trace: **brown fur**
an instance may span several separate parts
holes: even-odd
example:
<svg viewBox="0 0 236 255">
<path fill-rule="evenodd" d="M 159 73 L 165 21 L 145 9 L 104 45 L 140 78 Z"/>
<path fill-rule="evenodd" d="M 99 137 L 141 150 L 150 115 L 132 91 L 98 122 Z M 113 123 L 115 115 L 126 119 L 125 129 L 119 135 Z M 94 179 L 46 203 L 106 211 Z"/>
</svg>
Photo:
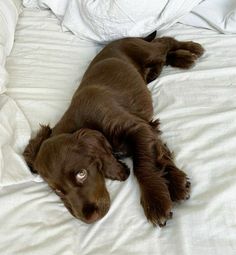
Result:
<svg viewBox="0 0 236 255">
<path fill-rule="evenodd" d="M 71 213 L 76 217 L 86 222 L 90 223 L 104 216 L 108 210 L 110 205 L 109 195 L 106 189 L 104 178 L 110 178 L 114 180 L 125 180 L 129 174 L 129 168 L 118 159 L 123 155 L 131 155 L 134 163 L 134 173 L 137 178 L 141 192 L 141 202 L 147 219 L 155 225 L 164 226 L 167 219 L 171 217 L 172 202 L 187 199 L 189 195 L 190 184 L 185 173 L 178 169 L 173 162 L 171 154 L 166 145 L 162 143 L 159 133 L 158 121 L 152 121 L 153 111 L 151 96 L 146 84 L 156 78 L 160 73 L 164 65 L 170 65 L 182 68 L 188 68 L 192 66 L 197 58 L 203 54 L 203 48 L 199 44 L 192 42 L 181 42 L 169 37 L 154 39 L 155 33 L 146 38 L 127 38 L 115 41 L 107 45 L 93 60 L 85 73 L 81 83 L 74 95 L 71 104 L 59 122 L 51 129 L 47 126 L 42 126 L 40 131 L 29 143 L 24 152 L 25 159 L 31 168 L 39 173 L 60 196 Z M 76 173 L 81 169 L 86 169 L 88 173 L 86 181 L 82 184 L 76 182 Z"/>
</svg>

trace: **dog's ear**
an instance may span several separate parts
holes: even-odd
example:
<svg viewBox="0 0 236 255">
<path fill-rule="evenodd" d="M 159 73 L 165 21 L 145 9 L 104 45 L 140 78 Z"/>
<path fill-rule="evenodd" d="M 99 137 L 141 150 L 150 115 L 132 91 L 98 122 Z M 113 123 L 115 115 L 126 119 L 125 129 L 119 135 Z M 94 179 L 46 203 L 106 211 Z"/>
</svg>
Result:
<svg viewBox="0 0 236 255">
<path fill-rule="evenodd" d="M 123 163 L 115 158 L 112 152 L 112 147 L 111 145 L 104 135 L 100 132 L 94 130 L 82 128 L 74 133 L 74 137 L 79 140 L 81 139 L 86 145 L 86 147 L 88 155 L 92 156 L 97 165 L 98 169 L 102 172 L 105 177 L 114 180 L 118 180 L 122 181 L 128 178 L 129 174 L 129 170 L 127 166 Z"/>
<path fill-rule="evenodd" d="M 158 32 L 155 31 L 153 32 L 144 38 L 142 39 L 149 42 L 150 42 L 154 40 L 156 36 L 156 33 Z"/>
<path fill-rule="evenodd" d="M 102 157 L 100 163 L 101 161 L 101 167 L 100 169 L 106 178 L 113 180 L 123 181 L 127 179 L 130 173 L 130 171 L 127 165 L 121 161 L 116 159 L 112 154 L 107 154 Z"/>
<path fill-rule="evenodd" d="M 52 131 L 50 127 L 47 125 L 48 126 L 41 125 L 41 127 L 36 136 L 30 140 L 23 153 L 23 155 L 27 164 L 30 168 L 31 172 L 36 173 L 37 173 L 33 166 L 38 152 L 43 141 L 50 137 Z"/>
<path fill-rule="evenodd" d="M 112 151 L 112 147 L 106 138 L 102 135 L 99 140 L 100 142 L 100 147 L 99 151 L 101 152 L 103 151 L 99 158 L 100 165 L 100 169 L 106 178 L 113 180 L 116 180 L 123 181 L 127 179 L 130 173 L 130 171 L 126 164 L 116 158 L 115 157 Z"/>
</svg>

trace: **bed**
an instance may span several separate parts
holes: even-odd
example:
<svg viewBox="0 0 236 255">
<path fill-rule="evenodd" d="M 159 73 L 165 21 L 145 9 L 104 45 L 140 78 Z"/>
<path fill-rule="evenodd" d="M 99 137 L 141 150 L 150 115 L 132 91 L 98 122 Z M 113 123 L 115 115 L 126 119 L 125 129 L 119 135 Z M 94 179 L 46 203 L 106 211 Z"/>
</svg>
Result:
<svg viewBox="0 0 236 255">
<path fill-rule="evenodd" d="M 162 138 L 174 153 L 177 166 L 188 174 L 192 183 L 191 198 L 185 202 L 174 206 L 173 217 L 164 228 L 154 228 L 146 219 L 139 201 L 139 189 L 133 174 L 124 182 L 110 181 L 106 182 L 112 201 L 110 210 L 104 218 L 92 225 L 88 225 L 72 217 L 59 199 L 39 176 L 31 174 L 21 155 L 29 139 L 38 129 L 40 123 L 54 125 L 59 119 L 69 104 L 72 96 L 78 85 L 86 68 L 91 60 L 104 45 L 83 40 L 68 31 L 62 31 L 59 20 L 51 11 L 25 8 L 20 15 L 16 28 L 13 47 L 10 54 L 6 59 L 6 69 L 10 77 L 4 92 L 0 96 L 0 234 L 0 254 L 9 255 L 76 255 L 98 255 L 105 254 L 114 255 L 169 254 L 195 255 L 204 254 L 211 255 L 236 254 L 236 125 L 236 34 L 223 35 L 219 32 L 177 23 L 158 35 L 173 36 L 180 40 L 193 40 L 202 44 L 207 51 L 191 70 L 182 70 L 166 67 L 158 79 L 148 85 L 153 97 L 155 116 L 161 120 Z M 132 168 L 132 160 L 126 159 L 127 164 Z"/>
</svg>

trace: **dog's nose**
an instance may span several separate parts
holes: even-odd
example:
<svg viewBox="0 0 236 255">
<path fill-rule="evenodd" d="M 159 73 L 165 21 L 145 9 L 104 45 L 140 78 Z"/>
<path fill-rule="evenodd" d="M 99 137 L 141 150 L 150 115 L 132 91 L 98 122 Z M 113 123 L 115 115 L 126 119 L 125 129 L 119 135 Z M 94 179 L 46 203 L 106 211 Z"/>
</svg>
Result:
<svg viewBox="0 0 236 255">
<path fill-rule="evenodd" d="M 98 212 L 98 207 L 94 204 L 86 204 L 83 208 L 84 221 L 87 223 L 92 223 L 99 219 L 100 217 L 100 216 Z"/>
<path fill-rule="evenodd" d="M 88 217 L 85 219 L 85 221 L 88 225 L 89 224 L 93 223 L 99 219 L 100 219 L 100 215 L 96 212 L 93 213 Z"/>
</svg>

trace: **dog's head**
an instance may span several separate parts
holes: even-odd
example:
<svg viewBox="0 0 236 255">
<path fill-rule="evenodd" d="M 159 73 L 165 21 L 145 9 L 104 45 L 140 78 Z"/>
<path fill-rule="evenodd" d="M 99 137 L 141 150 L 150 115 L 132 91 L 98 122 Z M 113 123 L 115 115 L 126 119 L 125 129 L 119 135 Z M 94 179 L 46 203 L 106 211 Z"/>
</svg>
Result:
<svg viewBox="0 0 236 255">
<path fill-rule="evenodd" d="M 33 172 L 37 172 L 41 176 L 63 201 L 65 205 L 74 217 L 78 218 L 87 223 L 91 223 L 103 217 L 108 212 L 110 205 L 110 201 L 109 194 L 105 185 L 105 177 L 115 180 L 126 180 L 129 174 L 129 169 L 122 163 L 115 158 L 112 153 L 112 149 L 109 143 L 102 133 L 89 129 L 82 129 L 72 134 L 62 134 L 51 137 L 51 129 L 47 126 L 41 126 L 41 129 L 33 140 L 32 138 L 24 152 L 24 156 L 27 163 Z"/>
</svg>

